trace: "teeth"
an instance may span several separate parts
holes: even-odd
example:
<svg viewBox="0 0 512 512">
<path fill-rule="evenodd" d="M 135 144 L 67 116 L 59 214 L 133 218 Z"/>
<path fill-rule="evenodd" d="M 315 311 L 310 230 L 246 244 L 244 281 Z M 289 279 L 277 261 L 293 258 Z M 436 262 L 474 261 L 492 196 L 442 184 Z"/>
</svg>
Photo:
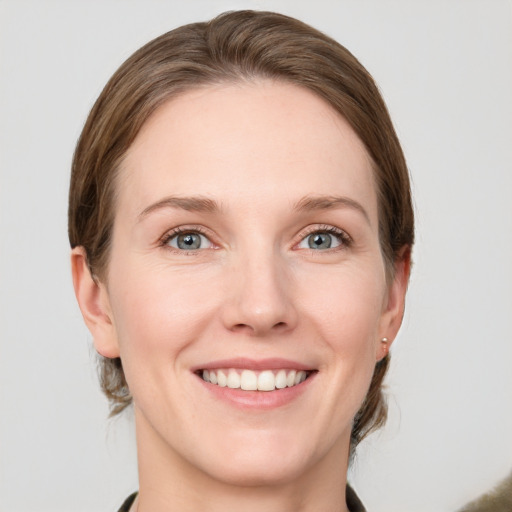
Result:
<svg viewBox="0 0 512 512">
<path fill-rule="evenodd" d="M 306 377 L 306 373 L 303 371 L 298 371 L 295 377 L 295 385 L 296 385 L 304 381 Z M 212 375 L 210 375 L 210 381 L 213 383 Z M 213 374 L 214 376 L 214 373 Z"/>
<path fill-rule="evenodd" d="M 246 390 L 258 390 L 258 378 L 255 373 L 249 370 L 243 370 L 241 374 L 240 381 L 240 385 L 241 389 Z"/>
<path fill-rule="evenodd" d="M 217 384 L 221 387 L 226 387 L 227 385 L 227 377 L 225 373 L 223 371 L 219 370 L 217 373 Z"/>
<path fill-rule="evenodd" d="M 241 382 L 240 375 L 234 370 L 229 370 L 229 371 L 227 379 L 227 387 L 234 389 L 240 388 Z M 211 376 L 210 378 L 210 382 L 212 382 Z M 212 373 L 216 373 L 214 372 L 209 372 Z"/>
<path fill-rule="evenodd" d="M 267 370 L 260 373 L 258 377 L 258 390 L 263 391 L 271 391 L 275 390 L 275 378 L 273 372 L 269 370 Z"/>
<path fill-rule="evenodd" d="M 202 375 L 203 380 L 222 387 L 228 387 L 234 389 L 240 389 L 250 391 L 271 391 L 295 386 L 303 382 L 307 377 L 307 372 L 302 370 L 287 370 L 281 369 L 276 372 L 271 370 L 265 370 L 258 373 L 251 370 L 245 369 L 240 372 L 234 369 L 223 370 L 203 370 Z"/>
<path fill-rule="evenodd" d="M 275 387 L 279 389 L 285 388 L 287 385 L 287 380 L 286 371 L 284 370 L 280 370 L 277 374 L 275 378 Z"/>
</svg>

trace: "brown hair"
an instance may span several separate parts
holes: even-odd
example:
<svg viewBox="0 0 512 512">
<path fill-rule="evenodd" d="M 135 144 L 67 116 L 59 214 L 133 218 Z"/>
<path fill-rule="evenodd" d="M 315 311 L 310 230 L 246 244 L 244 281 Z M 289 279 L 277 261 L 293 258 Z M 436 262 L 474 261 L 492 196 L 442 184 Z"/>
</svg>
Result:
<svg viewBox="0 0 512 512">
<path fill-rule="evenodd" d="M 89 267 L 94 277 L 104 278 L 108 267 L 109 247 L 114 220 L 116 175 L 125 154 L 149 116 L 168 99 L 190 89 L 213 84 L 263 78 L 291 83 L 310 90 L 320 96 L 347 120 L 364 144 L 373 161 L 378 194 L 380 242 L 387 270 L 390 276 L 403 247 L 413 247 L 414 223 L 408 172 L 402 151 L 384 102 L 371 76 L 351 53 L 332 39 L 302 22 L 283 15 L 269 12 L 239 11 L 225 13 L 208 22 L 186 25 L 164 34 L 139 49 L 117 70 L 100 95 L 90 113 L 78 142 L 73 159 L 69 201 L 69 238 L 72 247 L 84 246 Z M 386 418 L 387 409 L 381 390 L 381 385 L 389 364 L 388 356 L 377 363 L 368 394 L 354 421 L 351 443 L 353 447 L 370 432 L 383 424 Z M 132 401 L 119 359 L 100 358 L 100 385 L 110 401 L 112 416 L 123 409 Z"/>
</svg>

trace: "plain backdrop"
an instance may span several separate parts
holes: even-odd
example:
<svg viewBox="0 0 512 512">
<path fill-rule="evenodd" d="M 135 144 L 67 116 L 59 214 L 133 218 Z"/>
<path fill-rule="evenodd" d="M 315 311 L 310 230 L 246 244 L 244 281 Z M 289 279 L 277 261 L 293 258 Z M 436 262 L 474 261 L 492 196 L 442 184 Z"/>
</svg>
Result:
<svg viewBox="0 0 512 512">
<path fill-rule="evenodd" d="M 126 57 L 146 41 L 186 22 L 205 20 L 225 10 L 248 8 L 274 10 L 293 15 L 328 33 L 350 49 L 374 75 L 389 106 L 412 172 L 417 218 L 417 248 L 404 325 L 393 349 L 392 367 L 387 383 L 390 405 L 389 425 L 362 445 L 349 478 L 371 512 L 451 512 L 505 476 L 512 467 L 512 2 L 503 0 L 349 0 L 324 1 L 164 0 L 4 1 L 0 1 L 0 503 L 1 512 L 112 512 L 137 485 L 136 460 L 130 416 L 107 422 L 107 406 L 97 384 L 91 340 L 75 302 L 70 277 L 66 222 L 69 169 L 74 145 L 87 114 L 105 82 Z"/>
</svg>

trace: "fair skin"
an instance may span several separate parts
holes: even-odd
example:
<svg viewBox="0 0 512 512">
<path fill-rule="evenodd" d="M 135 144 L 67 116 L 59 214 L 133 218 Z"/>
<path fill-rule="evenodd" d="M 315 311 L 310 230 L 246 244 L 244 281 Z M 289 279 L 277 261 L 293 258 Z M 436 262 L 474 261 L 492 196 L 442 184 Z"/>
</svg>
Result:
<svg viewBox="0 0 512 512">
<path fill-rule="evenodd" d="M 239 510 L 245 512 L 346 511 L 345 486 L 352 421 L 367 392 L 376 361 L 384 357 L 387 349 L 381 338 L 394 339 L 402 319 L 409 261 L 397 262 L 393 278 L 388 280 L 379 242 L 377 199 L 370 158 L 348 123 L 313 93 L 291 85 L 260 80 L 250 83 L 212 86 L 191 91 L 167 102 L 146 122 L 126 156 L 119 178 L 116 214 L 108 271 L 102 280 L 91 279 L 81 247 L 73 250 L 72 263 L 77 298 L 99 354 L 121 358 L 134 403 L 140 476 L 139 512 Z M 270 387 L 292 385 L 268 391 L 235 389 L 218 386 L 224 375 L 243 374 L 242 381 L 250 388 L 261 374 L 272 375 Z M 293 378 L 301 369 L 307 378 L 296 385 Z M 214 376 L 217 384 L 202 379 L 204 369 Z"/>
</svg>

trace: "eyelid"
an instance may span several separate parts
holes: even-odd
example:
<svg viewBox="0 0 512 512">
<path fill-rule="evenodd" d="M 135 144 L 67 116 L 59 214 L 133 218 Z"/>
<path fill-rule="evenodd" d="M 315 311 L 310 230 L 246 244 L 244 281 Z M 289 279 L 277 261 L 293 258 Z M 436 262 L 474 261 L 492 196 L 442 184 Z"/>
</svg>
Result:
<svg viewBox="0 0 512 512">
<path fill-rule="evenodd" d="M 202 226 L 198 225 L 182 225 L 171 229 L 165 232 L 163 236 L 159 238 L 158 244 L 163 248 L 183 254 L 189 253 L 196 253 L 208 249 L 215 249 L 219 246 L 212 240 L 214 234 Z M 203 249 L 195 249 L 188 251 L 175 248 L 169 245 L 169 241 L 181 234 L 186 234 L 188 233 L 196 233 L 205 237 L 210 243 L 212 247 L 208 247 Z"/>
<path fill-rule="evenodd" d="M 316 233 L 327 233 L 338 237 L 340 241 L 340 246 L 331 249 L 327 249 L 324 251 L 317 251 L 320 252 L 327 252 L 339 250 L 349 247 L 353 242 L 352 237 L 344 230 L 335 226 L 327 224 L 319 224 L 315 225 L 311 225 L 300 231 L 297 236 L 298 240 L 294 245 L 294 249 L 299 249 L 298 246 L 306 237 Z"/>
<path fill-rule="evenodd" d="M 173 238 L 181 234 L 190 233 L 196 233 L 202 235 L 209 241 L 212 246 L 202 249 L 194 249 L 189 252 L 196 254 L 207 249 L 219 249 L 219 244 L 214 241 L 215 237 L 214 233 L 200 225 L 181 225 L 166 231 L 158 240 L 158 244 L 162 247 L 169 250 L 178 252 L 182 254 L 187 252 L 186 250 L 176 249 L 169 245 L 169 241 Z M 308 236 L 315 233 L 328 233 L 337 237 L 340 241 L 340 246 L 318 252 L 328 252 L 348 248 L 353 242 L 352 237 L 344 230 L 338 227 L 328 224 L 313 224 L 301 230 L 296 237 L 296 241 L 293 245 L 293 249 L 299 249 L 298 245 Z"/>
</svg>

